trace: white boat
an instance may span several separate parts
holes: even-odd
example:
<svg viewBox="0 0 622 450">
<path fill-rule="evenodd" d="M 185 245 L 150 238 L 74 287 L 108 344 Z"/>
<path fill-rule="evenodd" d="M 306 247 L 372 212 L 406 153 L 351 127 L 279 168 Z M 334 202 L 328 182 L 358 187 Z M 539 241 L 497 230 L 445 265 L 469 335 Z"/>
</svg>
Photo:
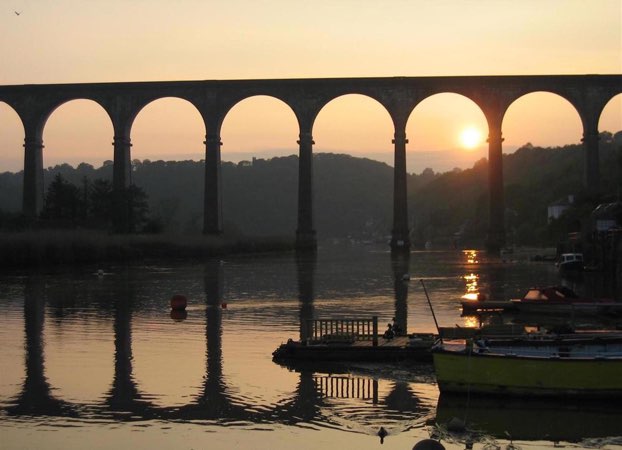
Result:
<svg viewBox="0 0 622 450">
<path fill-rule="evenodd" d="M 557 265 L 561 272 L 579 272 L 583 271 L 584 267 L 584 261 L 582 253 L 565 253 L 561 254 Z"/>
</svg>

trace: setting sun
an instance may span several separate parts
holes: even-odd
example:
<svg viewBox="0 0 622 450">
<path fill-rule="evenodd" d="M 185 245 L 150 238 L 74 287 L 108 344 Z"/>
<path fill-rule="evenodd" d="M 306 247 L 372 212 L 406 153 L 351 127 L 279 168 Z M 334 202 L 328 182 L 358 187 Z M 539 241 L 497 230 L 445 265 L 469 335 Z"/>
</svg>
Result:
<svg viewBox="0 0 622 450">
<path fill-rule="evenodd" d="M 473 127 L 468 127 L 463 130 L 460 135 L 460 141 L 462 146 L 467 149 L 473 149 L 479 145 L 482 141 L 482 133 L 477 129 Z"/>
</svg>

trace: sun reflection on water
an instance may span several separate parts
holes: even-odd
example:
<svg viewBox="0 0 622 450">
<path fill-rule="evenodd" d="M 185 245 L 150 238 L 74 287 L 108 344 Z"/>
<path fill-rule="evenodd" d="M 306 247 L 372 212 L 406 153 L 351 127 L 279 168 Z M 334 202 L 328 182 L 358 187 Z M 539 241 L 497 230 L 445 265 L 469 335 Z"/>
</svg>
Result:
<svg viewBox="0 0 622 450">
<path fill-rule="evenodd" d="M 478 251 L 476 250 L 470 249 L 472 250 L 463 250 L 463 253 L 465 256 L 468 264 L 477 264 L 479 263 L 478 256 Z"/>
<path fill-rule="evenodd" d="M 466 293 L 469 294 L 473 294 L 473 293 L 477 294 L 479 288 L 478 285 L 479 275 L 472 273 L 466 275 L 462 276 L 466 283 Z"/>
<path fill-rule="evenodd" d="M 471 315 L 473 316 L 464 316 L 463 319 L 463 326 L 467 328 L 479 328 L 480 326 L 480 319 L 476 316 Z"/>
<path fill-rule="evenodd" d="M 462 296 L 461 299 L 475 302 L 481 299 L 482 295 L 479 291 L 480 287 L 479 283 L 480 275 L 471 270 L 474 269 L 473 266 L 470 271 L 461 277 L 465 283 L 465 292 Z M 475 265 L 479 263 L 477 250 L 464 250 L 463 253 L 466 258 L 467 264 Z M 476 328 L 480 326 L 478 320 L 475 316 L 463 316 L 463 326 Z"/>
</svg>

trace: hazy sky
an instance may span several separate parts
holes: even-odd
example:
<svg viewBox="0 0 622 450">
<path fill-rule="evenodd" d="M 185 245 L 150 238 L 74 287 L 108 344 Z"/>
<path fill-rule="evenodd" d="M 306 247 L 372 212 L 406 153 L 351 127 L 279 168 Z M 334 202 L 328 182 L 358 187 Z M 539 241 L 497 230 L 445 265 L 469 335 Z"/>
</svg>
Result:
<svg viewBox="0 0 622 450">
<path fill-rule="evenodd" d="M 326 0 L 300 1 L 282 0 L 2 0 L 0 8 L 0 86 L 10 84 L 268 78 L 396 76 L 622 73 L 622 0 Z M 482 112 L 470 101 L 457 95 L 444 94 L 428 99 L 416 108 L 407 124 L 409 171 L 420 172 L 426 165 L 439 169 L 468 165 L 486 153 L 486 126 Z M 345 96 L 330 103 L 319 115 L 314 128 L 315 151 L 336 151 L 391 160 L 393 128 L 387 113 L 373 100 L 360 96 Z M 223 159 L 234 160 L 254 155 L 269 156 L 295 153 L 298 130 L 293 113 L 276 99 L 257 97 L 238 104 L 222 125 Z M 164 99 L 147 106 L 139 115 L 132 130 L 133 157 L 143 159 L 202 159 L 204 131 L 199 115 L 192 106 L 178 99 Z M 98 166 L 104 159 L 112 159 L 112 127 L 104 111 L 92 102 L 78 101 L 63 105 L 51 115 L 44 132 L 44 165 L 85 160 Z M 505 150 L 509 151 L 529 141 L 537 145 L 560 145 L 579 142 L 582 132 L 578 115 L 566 101 L 551 94 L 538 93 L 526 96 L 510 107 L 504 123 Z M 13 110 L 0 101 L 0 170 L 21 170 L 23 162 L 23 130 Z M 600 122 L 600 130 L 622 130 L 622 94 L 609 103 Z M 459 137 L 466 127 L 474 127 L 484 137 L 469 151 Z"/>
</svg>

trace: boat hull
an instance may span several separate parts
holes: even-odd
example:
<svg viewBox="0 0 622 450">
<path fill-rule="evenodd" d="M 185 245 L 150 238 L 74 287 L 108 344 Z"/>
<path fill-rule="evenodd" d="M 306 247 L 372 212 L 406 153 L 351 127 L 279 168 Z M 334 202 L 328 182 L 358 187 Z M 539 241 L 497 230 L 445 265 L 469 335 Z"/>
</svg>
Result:
<svg viewBox="0 0 622 450">
<path fill-rule="evenodd" d="M 522 298 L 503 301 L 488 300 L 478 295 L 476 299 L 464 297 L 461 301 L 462 310 L 465 315 L 482 312 L 493 311 L 499 311 L 517 313 L 540 314 L 571 315 L 613 316 L 622 314 L 622 303 L 609 299 L 599 299 L 581 298 L 569 288 L 562 286 L 541 287 L 529 289 Z"/>
<path fill-rule="evenodd" d="M 553 357 L 529 357 L 495 354 L 485 354 L 439 350 L 434 350 L 433 357 L 438 386 L 441 392 L 467 393 L 478 393 L 515 396 L 580 396 L 593 397 L 622 396 L 622 358 L 575 358 Z"/>
<path fill-rule="evenodd" d="M 496 301 L 463 301 L 461 303 L 464 315 L 493 311 L 500 311 L 508 313 L 525 314 L 537 314 L 573 316 L 601 316 L 616 317 L 622 315 L 622 303 L 616 302 L 586 302 L 566 303 L 558 302 Z"/>
<path fill-rule="evenodd" d="M 560 272 L 581 272 L 584 270 L 583 261 L 572 261 L 574 262 L 570 262 L 564 263 L 559 265 L 559 268 Z"/>
</svg>

